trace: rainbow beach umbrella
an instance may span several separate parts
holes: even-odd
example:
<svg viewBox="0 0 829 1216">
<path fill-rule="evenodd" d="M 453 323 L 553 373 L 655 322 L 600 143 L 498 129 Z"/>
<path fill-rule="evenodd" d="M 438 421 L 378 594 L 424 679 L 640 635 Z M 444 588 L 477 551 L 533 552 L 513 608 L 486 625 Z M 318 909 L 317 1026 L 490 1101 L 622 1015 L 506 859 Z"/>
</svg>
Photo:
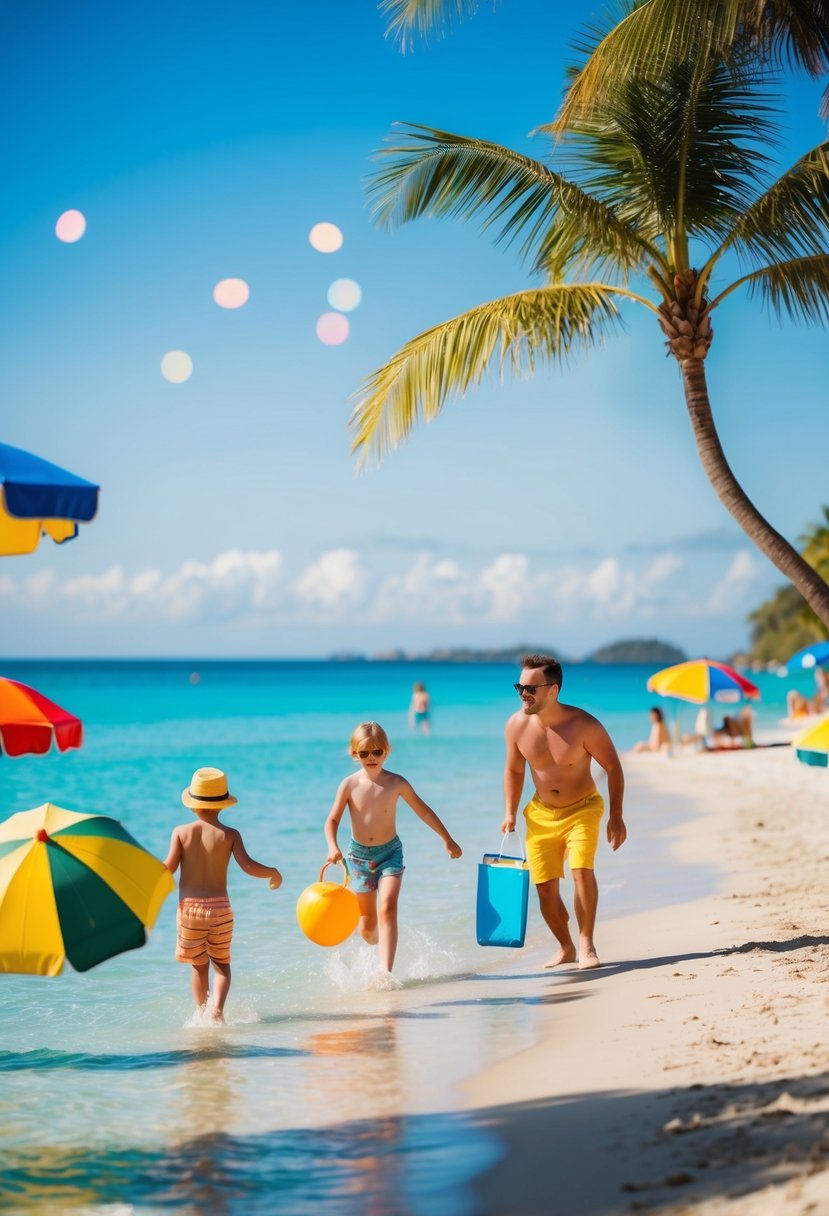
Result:
<svg viewBox="0 0 829 1216">
<path fill-rule="evenodd" d="M 760 697 L 759 689 L 728 665 L 707 659 L 695 659 L 660 670 L 647 680 L 647 691 L 702 705 L 711 700 L 733 702 L 741 699 L 756 700 Z"/>
<path fill-rule="evenodd" d="M 62 543 L 77 536 L 78 523 L 91 521 L 97 512 L 100 487 L 29 452 L 0 443 L 0 557 L 31 553 L 36 549 L 42 535 L 49 535 L 56 543 Z"/>
<path fill-rule="evenodd" d="M 829 717 L 825 717 L 805 731 L 793 740 L 792 745 L 795 749 L 798 760 L 807 765 L 825 767 L 829 766 Z"/>
<path fill-rule="evenodd" d="M 27 754 L 46 754 L 53 744 L 62 752 L 82 745 L 83 726 L 80 720 L 32 688 L 20 682 L 0 677 L 0 754 L 15 757 Z"/>
<path fill-rule="evenodd" d="M 98 814 L 78 813 L 47 803 L 34 809 L 16 813 L 0 824 L 0 972 L 52 976 L 60 974 L 66 958 L 77 971 L 85 971 L 114 955 L 143 946 L 165 898 L 174 888 L 174 879 L 162 863 L 140 846 L 118 821 Z"/>
</svg>

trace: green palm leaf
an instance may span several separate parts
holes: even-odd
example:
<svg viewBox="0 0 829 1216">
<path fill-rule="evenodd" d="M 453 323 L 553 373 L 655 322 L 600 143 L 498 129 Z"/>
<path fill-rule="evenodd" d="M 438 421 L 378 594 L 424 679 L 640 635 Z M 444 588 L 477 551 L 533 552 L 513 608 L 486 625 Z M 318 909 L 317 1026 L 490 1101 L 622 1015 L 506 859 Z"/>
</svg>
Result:
<svg viewBox="0 0 829 1216">
<path fill-rule="evenodd" d="M 815 256 L 794 259 L 765 267 L 741 278 L 713 301 L 711 307 L 715 307 L 724 297 L 739 286 L 748 284 L 752 295 L 757 295 L 779 315 L 785 313 L 793 319 L 814 323 L 829 324 L 829 252 Z"/>
<path fill-rule="evenodd" d="M 660 252 L 640 236 L 630 221 L 622 221 L 608 205 L 540 162 L 499 145 L 422 126 L 406 125 L 400 132 L 398 142 L 377 154 L 389 162 L 369 180 L 368 191 L 376 221 L 387 228 L 424 216 L 472 218 L 481 215 L 483 229 L 498 225 L 497 242 L 524 234 L 522 253 L 535 252 L 535 269 L 544 268 L 554 276 L 569 263 L 577 263 L 582 272 L 607 266 L 622 273 L 641 263 L 644 255 L 659 262 Z"/>
<path fill-rule="evenodd" d="M 564 164 L 569 175 L 650 240 L 682 230 L 685 236 L 721 239 L 768 181 L 768 159 L 762 150 L 774 142 L 773 108 L 758 86 L 757 73 L 750 63 L 735 64 L 686 61 L 669 65 L 659 76 L 625 80 L 616 90 L 611 108 L 597 107 L 592 118 L 578 122 L 564 136 Z"/>
<path fill-rule="evenodd" d="M 808 152 L 751 204 L 739 219 L 715 258 L 728 246 L 747 254 L 752 262 L 792 258 L 823 253 L 829 243 L 829 141 L 825 141 Z"/>
<path fill-rule="evenodd" d="M 355 432 L 352 448 L 364 458 L 379 457 L 399 444 L 409 433 L 419 418 L 430 421 L 440 412 L 450 394 L 463 392 L 480 381 L 490 364 L 497 362 L 502 375 L 506 366 L 513 374 L 532 373 L 537 359 L 564 359 L 577 347 L 585 349 L 595 346 L 619 318 L 611 289 L 601 284 L 559 284 L 507 296 L 477 307 L 449 321 L 428 330 L 406 343 L 388 363 L 372 374 L 362 386 L 349 426 Z"/>
<path fill-rule="evenodd" d="M 814 76 L 829 70 L 829 4 L 824 0 L 647 0 L 636 4 L 612 30 L 592 30 L 581 44 L 590 57 L 570 88 L 559 121 L 566 129 L 581 115 L 588 114 L 632 74 L 650 75 L 661 72 L 670 62 L 681 61 L 693 52 L 717 59 L 728 55 L 740 41 L 750 48 L 760 62 L 779 63 L 784 60 L 797 64 Z"/>
<path fill-rule="evenodd" d="M 404 50 L 411 46 L 413 31 L 423 36 L 436 27 L 451 24 L 457 20 L 461 20 L 465 14 L 472 15 L 477 11 L 478 6 L 475 0 L 382 0 L 378 6 L 381 13 L 389 17 L 387 32 Z"/>
</svg>

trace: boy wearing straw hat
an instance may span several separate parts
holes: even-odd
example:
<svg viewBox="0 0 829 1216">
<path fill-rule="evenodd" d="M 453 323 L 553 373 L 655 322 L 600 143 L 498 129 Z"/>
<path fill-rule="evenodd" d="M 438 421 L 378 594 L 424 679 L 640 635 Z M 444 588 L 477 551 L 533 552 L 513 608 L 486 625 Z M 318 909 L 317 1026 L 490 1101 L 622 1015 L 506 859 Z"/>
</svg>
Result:
<svg viewBox="0 0 829 1216">
<path fill-rule="evenodd" d="M 227 890 L 227 872 L 231 857 L 251 876 L 269 879 L 270 889 L 277 889 L 283 880 L 278 870 L 255 861 L 247 854 L 240 831 L 223 824 L 218 817 L 221 809 L 235 805 L 238 800 L 229 793 L 226 775 L 219 769 L 208 767 L 197 770 L 181 796 L 182 803 L 196 813 L 197 821 L 179 825 L 173 830 L 169 852 L 164 864 L 172 874 L 180 867 L 176 960 L 190 965 L 193 996 L 198 1010 L 205 1010 L 209 997 L 209 966 L 213 964 L 214 978 L 211 1020 L 224 1022 L 223 1012 L 231 984 L 230 949 L 234 920 Z"/>
</svg>

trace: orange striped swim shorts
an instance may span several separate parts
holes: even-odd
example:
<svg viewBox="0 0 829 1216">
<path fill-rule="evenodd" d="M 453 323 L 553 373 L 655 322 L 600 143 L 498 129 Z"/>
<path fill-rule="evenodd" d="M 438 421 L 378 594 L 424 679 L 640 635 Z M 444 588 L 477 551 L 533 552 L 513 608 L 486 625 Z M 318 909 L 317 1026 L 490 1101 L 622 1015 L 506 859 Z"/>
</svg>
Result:
<svg viewBox="0 0 829 1216">
<path fill-rule="evenodd" d="M 229 900 L 226 896 L 201 898 L 186 897 L 180 901 L 177 913 L 177 944 L 175 957 L 177 961 L 199 966 L 211 963 L 230 964 L 230 947 L 234 923 L 234 917 Z"/>
</svg>

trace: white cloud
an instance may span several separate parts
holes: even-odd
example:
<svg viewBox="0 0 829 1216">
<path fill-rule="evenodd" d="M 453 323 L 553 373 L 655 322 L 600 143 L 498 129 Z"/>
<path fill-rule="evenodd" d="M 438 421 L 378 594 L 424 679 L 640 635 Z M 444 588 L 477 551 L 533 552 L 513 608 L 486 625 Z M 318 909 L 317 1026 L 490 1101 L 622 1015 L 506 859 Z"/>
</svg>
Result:
<svg viewBox="0 0 829 1216">
<path fill-rule="evenodd" d="M 361 600 L 365 584 L 365 576 L 360 565 L 359 555 L 355 550 L 342 548 L 326 552 L 313 564 L 306 569 L 294 584 L 294 593 L 302 602 L 330 611 L 340 610 Z"/>
<path fill-rule="evenodd" d="M 489 598 L 487 616 L 494 621 L 509 621 L 518 619 L 533 598 L 534 589 L 529 578 L 529 562 L 526 556 L 518 554 L 500 554 L 493 563 L 482 571 L 477 581 L 478 586 Z"/>
<path fill-rule="evenodd" d="M 693 579 L 678 576 L 687 563 L 672 549 L 647 558 L 614 556 L 557 566 L 520 552 L 499 552 L 487 564 L 463 565 L 453 557 L 420 552 L 413 560 L 399 550 L 390 569 L 387 556 L 346 547 L 325 551 L 305 567 L 287 574 L 280 551 L 226 550 L 208 561 L 186 560 L 170 574 L 154 567 L 132 572 L 119 563 L 101 572 L 61 579 L 50 569 L 22 578 L 0 576 L 0 601 L 42 621 L 49 612 L 77 622 L 127 622 L 135 626 L 160 622 L 247 622 L 301 626 L 310 616 L 352 627 L 367 618 L 404 638 L 413 631 L 441 642 L 447 631 L 493 625 L 514 630 L 567 629 L 584 637 L 611 626 L 627 631 L 639 628 L 675 630 L 684 621 L 736 618 L 745 613 L 748 596 L 756 590 L 764 571 L 749 549 L 738 552 L 722 576 L 695 562 Z"/>
<path fill-rule="evenodd" d="M 129 577 L 122 566 L 116 565 L 97 575 L 76 576 L 59 582 L 52 571 L 43 571 L 17 584 L 6 578 L 0 588 L 0 595 L 13 599 L 24 608 L 42 611 L 60 604 L 63 613 L 69 608 L 88 620 L 190 620 L 198 618 L 223 618 L 271 609 L 277 605 L 282 558 L 278 551 L 246 552 L 234 549 L 222 553 L 207 563 L 188 560 L 169 576 L 150 568 Z"/>
<path fill-rule="evenodd" d="M 746 594 L 751 587 L 764 573 L 763 567 L 750 550 L 742 549 L 735 555 L 722 577 L 710 593 L 703 609 L 706 614 L 715 616 L 738 610 L 744 602 Z"/>
</svg>

